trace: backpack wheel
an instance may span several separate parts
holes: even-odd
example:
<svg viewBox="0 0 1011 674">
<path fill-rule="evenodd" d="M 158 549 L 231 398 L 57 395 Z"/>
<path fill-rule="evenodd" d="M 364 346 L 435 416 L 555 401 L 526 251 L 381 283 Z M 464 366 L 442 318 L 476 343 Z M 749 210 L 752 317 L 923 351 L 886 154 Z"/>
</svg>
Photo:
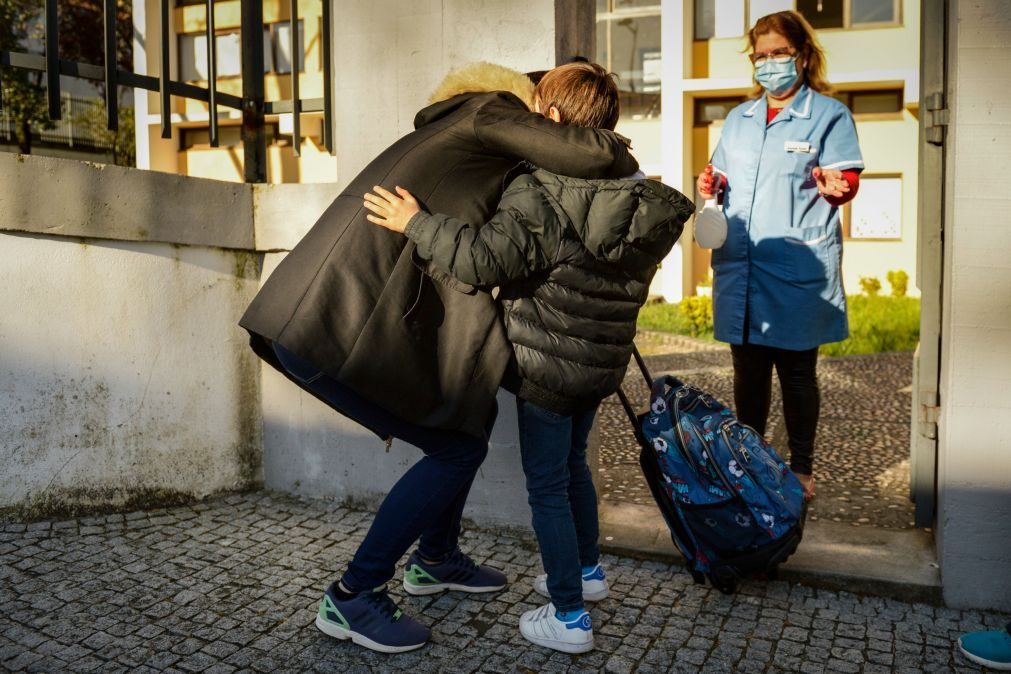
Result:
<svg viewBox="0 0 1011 674">
<path fill-rule="evenodd" d="M 708 574 L 708 578 L 713 586 L 722 593 L 728 595 L 736 593 L 738 581 L 737 575 L 733 571 L 726 567 L 722 567 L 714 570 Z"/>
</svg>

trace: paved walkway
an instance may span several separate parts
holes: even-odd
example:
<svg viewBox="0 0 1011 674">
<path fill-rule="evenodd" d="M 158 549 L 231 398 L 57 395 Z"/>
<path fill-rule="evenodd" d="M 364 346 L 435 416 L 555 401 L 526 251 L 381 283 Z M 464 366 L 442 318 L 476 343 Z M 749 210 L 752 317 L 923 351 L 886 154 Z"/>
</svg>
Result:
<svg viewBox="0 0 1011 674">
<path fill-rule="evenodd" d="M 822 400 L 814 467 L 818 495 L 809 506 L 809 521 L 822 519 L 862 526 L 898 529 L 913 528 L 913 505 L 909 499 L 909 465 L 912 353 L 898 353 L 820 359 L 819 372 Z M 653 376 L 671 373 L 706 390 L 725 403 L 733 404 L 733 372 L 729 349 L 725 345 L 648 332 L 637 339 Z M 601 498 L 610 501 L 652 505 L 653 501 L 638 465 L 638 449 L 617 396 L 612 396 L 601 406 Z M 787 445 L 778 381 L 774 382 L 768 436 L 776 450 L 785 450 Z M 646 388 L 638 369 L 630 365 L 624 387 L 633 400 L 645 407 Z"/>
<path fill-rule="evenodd" d="M 322 635 L 312 624 L 321 590 L 347 561 L 364 533 L 371 516 L 322 501 L 302 501 L 270 492 L 223 497 L 196 506 L 60 521 L 0 526 L 0 668 L 6 671 L 201 672 L 633 672 L 943 672 L 978 671 L 954 651 L 954 639 L 963 631 L 1002 626 L 1009 617 L 991 613 L 954 610 L 812 589 L 783 582 L 748 583 L 733 597 L 691 584 L 680 567 L 608 556 L 604 558 L 612 583 L 612 596 L 592 608 L 597 650 L 582 656 L 561 655 L 526 643 L 517 633 L 518 614 L 541 603 L 529 584 L 540 567 L 529 536 L 466 531 L 461 545 L 470 555 L 506 570 L 514 584 L 506 591 L 480 599 L 456 592 L 429 598 L 407 597 L 398 586 L 392 593 L 403 608 L 433 627 L 433 642 L 417 652 L 383 656 Z"/>
</svg>

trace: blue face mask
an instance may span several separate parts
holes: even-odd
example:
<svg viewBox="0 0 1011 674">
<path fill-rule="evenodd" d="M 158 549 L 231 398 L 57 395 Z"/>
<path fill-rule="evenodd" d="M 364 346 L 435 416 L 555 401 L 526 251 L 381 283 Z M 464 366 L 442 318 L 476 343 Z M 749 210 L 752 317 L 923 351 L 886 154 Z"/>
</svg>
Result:
<svg viewBox="0 0 1011 674">
<path fill-rule="evenodd" d="M 796 66 L 796 59 L 793 58 L 784 63 L 777 63 L 770 59 L 755 69 L 755 80 L 770 93 L 777 95 L 784 93 L 794 86 L 798 80 L 798 74 Z"/>
</svg>

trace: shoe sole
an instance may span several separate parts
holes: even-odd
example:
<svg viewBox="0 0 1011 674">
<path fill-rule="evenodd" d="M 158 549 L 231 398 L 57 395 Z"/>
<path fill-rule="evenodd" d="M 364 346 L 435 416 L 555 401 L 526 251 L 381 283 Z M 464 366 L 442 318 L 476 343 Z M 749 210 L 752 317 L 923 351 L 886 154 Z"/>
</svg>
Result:
<svg viewBox="0 0 1011 674">
<path fill-rule="evenodd" d="M 982 657 L 973 654 L 966 650 L 959 640 L 959 649 L 966 658 L 978 664 L 997 671 L 1011 671 L 1011 663 L 1005 662 L 992 661 Z"/>
<path fill-rule="evenodd" d="M 494 592 L 505 588 L 506 584 L 495 586 L 467 586 L 450 583 L 446 583 L 430 585 L 415 585 L 403 580 L 403 589 L 409 594 L 415 596 L 420 596 L 429 595 L 444 591 L 460 591 L 470 593 L 483 593 Z"/>
<path fill-rule="evenodd" d="M 600 601 L 609 597 L 609 589 L 604 590 L 593 593 L 583 593 L 583 601 Z M 539 586 L 534 585 L 533 589 L 540 595 L 550 599 L 550 595 L 546 589 L 542 590 Z"/>
<path fill-rule="evenodd" d="M 574 644 L 535 637 L 526 634 L 521 630 L 521 635 L 528 641 L 536 645 L 562 652 L 572 654 L 579 654 L 588 652 L 594 649 L 594 644 L 592 638 L 589 642 L 582 644 Z"/>
<path fill-rule="evenodd" d="M 350 640 L 354 643 L 374 651 L 385 653 L 399 653 L 414 650 L 424 646 L 425 642 L 417 644 L 404 646 L 390 646 L 378 643 L 363 635 L 330 623 L 317 614 L 315 622 L 316 627 L 322 632 L 327 635 L 340 640 Z"/>
</svg>

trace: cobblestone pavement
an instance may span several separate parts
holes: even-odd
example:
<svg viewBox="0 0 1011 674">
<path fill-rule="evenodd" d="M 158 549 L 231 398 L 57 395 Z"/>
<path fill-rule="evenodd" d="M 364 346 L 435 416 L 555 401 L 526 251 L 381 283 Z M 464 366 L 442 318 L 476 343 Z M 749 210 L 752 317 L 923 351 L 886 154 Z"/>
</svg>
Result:
<svg viewBox="0 0 1011 674">
<path fill-rule="evenodd" d="M 605 556 L 613 595 L 592 607 L 597 650 L 582 656 L 562 655 L 527 643 L 517 634 L 518 615 L 542 602 L 530 587 L 539 566 L 530 536 L 467 530 L 460 545 L 473 557 L 505 570 L 513 582 L 508 590 L 484 597 L 455 593 L 423 598 L 409 597 L 397 586 L 391 592 L 403 609 L 433 627 L 433 641 L 421 650 L 389 657 L 323 636 L 312 624 L 321 591 L 349 559 L 372 517 L 328 502 L 304 501 L 269 492 L 221 497 L 195 506 L 61 521 L 9 524 L 0 528 L 0 669 L 5 671 L 202 672 L 683 672 L 926 672 L 978 671 L 952 647 L 960 632 L 1001 627 L 1009 617 L 987 612 L 960 611 L 812 589 L 783 582 L 747 583 L 731 597 L 693 584 L 678 566 Z"/>
<path fill-rule="evenodd" d="M 815 458 L 817 497 L 810 503 L 809 520 L 827 519 L 854 525 L 901 529 L 913 527 L 913 505 L 909 500 L 909 429 L 912 371 L 912 353 L 898 353 L 820 359 L 818 368 L 822 399 Z M 671 372 L 688 383 L 698 385 L 726 403 L 733 403 L 733 374 L 730 352 L 727 346 L 650 332 L 637 339 L 653 376 Z M 603 402 L 600 413 L 601 449 L 600 486 L 603 500 L 651 505 L 653 501 L 638 465 L 638 448 L 629 429 L 629 421 L 615 395 Z M 779 385 L 774 376 L 771 412 L 767 433 L 774 447 L 788 456 Z M 646 388 L 638 368 L 629 367 L 624 386 L 635 404 L 645 406 Z"/>
</svg>

